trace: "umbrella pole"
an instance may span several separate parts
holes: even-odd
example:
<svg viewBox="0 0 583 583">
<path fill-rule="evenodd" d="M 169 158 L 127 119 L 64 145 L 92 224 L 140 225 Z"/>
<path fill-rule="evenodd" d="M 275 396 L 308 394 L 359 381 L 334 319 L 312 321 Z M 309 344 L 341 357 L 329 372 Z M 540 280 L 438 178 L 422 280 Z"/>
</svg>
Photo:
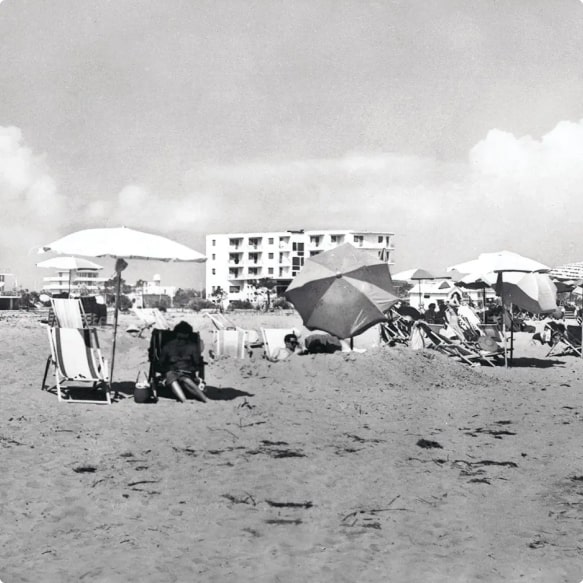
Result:
<svg viewBox="0 0 583 583">
<path fill-rule="evenodd" d="M 115 360 L 116 342 L 118 323 L 119 301 L 120 297 L 121 285 L 121 272 L 117 272 L 117 276 L 116 291 L 115 300 L 114 323 L 113 339 L 112 352 L 110 374 L 110 388 L 113 380 L 113 375 Z M 114 398 L 118 398 L 118 394 L 117 392 L 114 394 Z"/>
<path fill-rule="evenodd" d="M 506 317 L 504 304 L 502 304 L 503 309 L 502 314 L 503 343 L 504 349 L 504 365 L 506 369 L 508 366 L 507 339 L 506 328 Z"/>
<path fill-rule="evenodd" d="M 514 322 L 513 309 L 513 305 L 511 302 L 510 307 L 510 323 L 511 327 L 510 338 L 510 366 L 514 365 L 513 364 L 513 360 L 514 340 Z"/>
<path fill-rule="evenodd" d="M 483 323 L 486 324 L 486 290 L 487 289 L 483 288 L 483 302 L 482 313 Z"/>
<path fill-rule="evenodd" d="M 69 270 L 69 275 L 68 290 L 69 296 L 70 298 L 71 288 L 71 270 Z"/>
</svg>

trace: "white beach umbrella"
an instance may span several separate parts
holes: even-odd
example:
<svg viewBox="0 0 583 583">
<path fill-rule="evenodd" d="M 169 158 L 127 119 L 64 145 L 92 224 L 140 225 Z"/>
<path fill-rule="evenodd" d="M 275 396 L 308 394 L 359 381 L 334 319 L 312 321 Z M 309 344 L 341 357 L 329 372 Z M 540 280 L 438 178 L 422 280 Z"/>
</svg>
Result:
<svg viewBox="0 0 583 583">
<path fill-rule="evenodd" d="M 96 257 L 108 257 L 130 259 L 150 259 L 166 261 L 204 262 L 207 258 L 200 253 L 186 246 L 161 236 L 146 233 L 124 227 L 117 228 L 100 228 L 83 230 L 73 233 L 42 247 L 41 252 L 52 251 L 56 253 Z"/>
<path fill-rule="evenodd" d="M 534 272 L 549 271 L 549 267 L 537 261 L 509 251 L 500 251 L 491 253 L 482 253 L 475 259 L 448 267 L 446 271 L 457 271 L 463 274 L 486 274 L 492 272 L 505 272 L 509 271 L 526 272 Z"/>
<path fill-rule="evenodd" d="M 110 379 L 113 378 L 119 306 L 121 279 L 121 272 L 128 266 L 124 259 L 136 259 L 203 263 L 207 258 L 202 254 L 186 246 L 164 237 L 123 227 L 118 228 L 97 228 L 78 231 L 41 247 L 38 253 L 53 252 L 68 255 L 76 255 L 96 257 L 111 257 L 117 259 L 116 265 L 117 279 L 112 356 Z"/>
<path fill-rule="evenodd" d="M 510 272 L 500 276 L 496 288 L 497 293 L 505 304 L 513 304 L 529 312 L 539 314 L 546 313 L 550 313 L 557 310 L 556 298 L 557 292 L 557 287 L 547 274 L 537 273 L 528 273 Z"/>
</svg>

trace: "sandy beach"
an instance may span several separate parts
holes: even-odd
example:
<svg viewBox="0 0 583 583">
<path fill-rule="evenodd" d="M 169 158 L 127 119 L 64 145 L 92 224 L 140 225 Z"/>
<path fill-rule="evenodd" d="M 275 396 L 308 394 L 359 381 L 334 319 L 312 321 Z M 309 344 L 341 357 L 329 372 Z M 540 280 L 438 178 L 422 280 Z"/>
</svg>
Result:
<svg viewBox="0 0 583 583">
<path fill-rule="evenodd" d="M 45 330 L 34 314 L 2 318 L 0 421 L 1 580 L 6 583 L 237 581 L 402 582 L 578 582 L 583 578 L 582 539 L 583 463 L 579 438 L 583 412 L 579 395 L 583 363 L 574 357 L 544 359 L 546 348 L 532 344 L 528 334 L 517 334 L 517 364 L 513 369 L 470 367 L 428 350 L 415 352 L 407 348 L 370 347 L 365 353 L 299 356 L 281 364 L 264 361 L 258 349 L 250 360 L 218 359 L 207 366 L 210 402 L 181 404 L 164 397 L 156 404 L 135 404 L 130 391 L 138 370 L 147 370 L 148 332 L 141 339 L 125 333 L 132 316 L 122 316 L 115 379 L 124 399 L 110 406 L 58 403 L 55 395 L 40 389 L 48 348 Z M 243 326 L 302 327 L 296 315 L 238 316 Z M 171 315 L 173 323 L 183 318 L 200 330 L 209 347 L 213 338 L 208 320 L 193 313 Z M 112 328 L 99 329 L 106 355 L 111 344 Z"/>
</svg>

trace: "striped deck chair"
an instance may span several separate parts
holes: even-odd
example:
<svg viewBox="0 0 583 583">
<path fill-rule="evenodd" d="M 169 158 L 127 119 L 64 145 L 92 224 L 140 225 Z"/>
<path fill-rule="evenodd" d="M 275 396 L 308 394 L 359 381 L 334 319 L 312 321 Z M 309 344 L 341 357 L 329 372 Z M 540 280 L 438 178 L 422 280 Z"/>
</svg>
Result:
<svg viewBox="0 0 583 583">
<path fill-rule="evenodd" d="M 245 331 L 228 329 L 229 330 L 217 330 L 215 333 L 215 352 L 216 356 L 229 356 L 242 359 L 245 358 L 246 351 L 245 342 Z"/>
<path fill-rule="evenodd" d="M 109 371 L 107 362 L 103 357 L 100 349 L 96 330 L 92 328 L 83 328 L 79 329 L 54 327 L 47 326 L 48 335 L 51 352 L 46 365 L 41 389 L 51 390 L 45 385 L 50 365 L 54 366 L 55 386 L 58 400 L 73 403 L 111 404 Z M 72 386 L 91 391 L 102 389 L 103 399 L 74 399 Z M 70 386 L 64 387 L 64 382 Z"/>
<path fill-rule="evenodd" d="M 87 328 L 87 317 L 80 299 L 66 298 L 51 298 L 51 305 L 52 313 L 49 314 L 49 326 L 57 326 L 61 328 L 72 328 L 76 329 Z"/>
</svg>

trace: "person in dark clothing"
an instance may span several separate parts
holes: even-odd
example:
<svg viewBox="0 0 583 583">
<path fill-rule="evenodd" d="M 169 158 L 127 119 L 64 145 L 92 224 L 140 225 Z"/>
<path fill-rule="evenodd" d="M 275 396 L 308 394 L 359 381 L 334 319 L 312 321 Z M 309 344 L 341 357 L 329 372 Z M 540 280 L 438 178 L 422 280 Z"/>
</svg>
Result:
<svg viewBox="0 0 583 583">
<path fill-rule="evenodd" d="M 164 345 L 161 352 L 161 363 L 165 373 L 166 381 L 175 396 L 180 402 L 184 403 L 186 399 L 183 389 L 202 402 L 206 402 L 207 398 L 200 386 L 203 381 L 195 374 L 202 358 L 201 350 L 199 344 L 192 341 L 193 328 L 186 322 L 182 321 L 174 327 L 175 337 Z"/>
<path fill-rule="evenodd" d="M 436 308 L 435 303 L 430 303 L 426 311 L 425 312 L 424 317 L 423 319 L 428 323 L 435 323 L 436 315 Z"/>
</svg>

